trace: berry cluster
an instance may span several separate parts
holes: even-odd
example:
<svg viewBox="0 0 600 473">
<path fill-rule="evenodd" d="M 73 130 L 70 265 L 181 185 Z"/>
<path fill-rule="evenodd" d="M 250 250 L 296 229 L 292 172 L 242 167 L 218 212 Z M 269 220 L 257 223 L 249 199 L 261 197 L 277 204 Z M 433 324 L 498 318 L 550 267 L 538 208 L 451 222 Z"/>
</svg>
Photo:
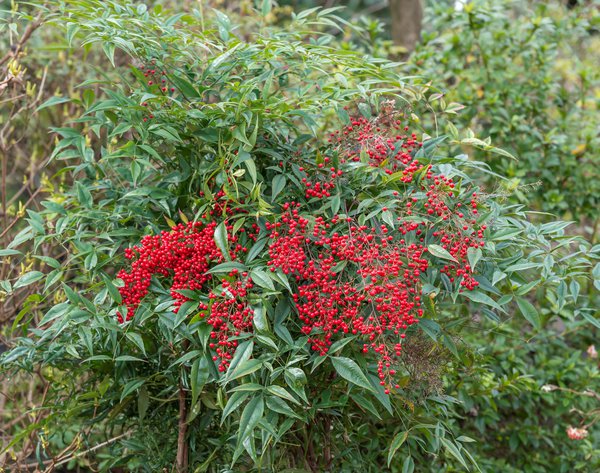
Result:
<svg viewBox="0 0 600 473">
<path fill-rule="evenodd" d="M 220 290 L 213 290 L 209 295 L 209 304 L 200 303 L 199 310 L 203 311 L 208 314 L 206 322 L 213 327 L 210 336 L 209 347 L 217 353 L 212 359 L 220 359 L 219 371 L 224 372 L 227 368 L 237 345 L 237 340 L 230 337 L 237 337 L 243 332 L 248 332 L 252 330 L 253 311 L 248 304 L 248 291 L 253 288 L 252 280 L 246 272 L 240 274 L 235 268 L 228 275 L 231 281 L 222 278 Z"/>
<path fill-rule="evenodd" d="M 176 87 L 169 87 L 166 70 L 162 70 L 157 66 L 156 59 L 152 59 L 149 64 L 144 64 L 140 65 L 139 69 L 143 74 L 145 79 L 147 79 L 146 84 L 150 90 L 158 92 L 159 94 L 166 95 L 176 92 Z M 143 121 L 146 122 L 154 118 L 154 115 L 149 111 L 147 116 L 143 117 Z M 142 106 L 149 109 L 149 105 L 148 102 L 143 102 Z"/>
<path fill-rule="evenodd" d="M 332 150 L 316 163 L 298 167 L 303 174 L 298 201 L 283 204 L 280 212 L 265 223 L 270 242 L 255 261 L 266 261 L 271 272 L 282 271 L 293 283 L 291 294 L 301 325 L 301 332 L 306 335 L 313 350 L 324 356 L 334 342 L 347 336 L 356 336 L 361 341 L 364 353 L 376 353 L 380 383 L 387 393 L 394 384 L 395 369 L 407 329 L 423 315 L 422 280 L 432 275 L 432 265 L 459 291 L 472 290 L 478 286 L 469 261 L 469 250 L 483 248 L 485 225 L 477 223 L 481 195 L 471 191 L 465 199 L 450 176 L 435 173 L 431 164 L 421 162 L 417 157 L 422 145 L 403 123 L 402 116 L 385 103 L 380 115 L 372 118 L 354 117 L 344 129 L 331 135 Z M 118 273 L 126 284 L 120 290 L 130 319 L 147 293 L 153 276 L 169 278 L 176 311 L 189 299 L 179 291 L 186 288 L 200 294 L 198 313 L 212 328 L 210 344 L 221 371 L 226 370 L 240 335 L 251 330 L 253 311 L 248 301 L 254 286 L 249 273 L 234 269 L 220 279 L 208 271 L 225 260 L 214 238 L 218 219 L 232 220 L 248 213 L 243 199 L 240 206 L 226 200 L 224 191 L 213 194 L 212 209 L 200 222 L 179 225 L 159 235 L 145 237 L 139 246 L 125 251 L 127 258 L 132 259 L 131 270 Z M 401 182 L 388 193 L 389 201 L 381 208 L 383 223 L 370 211 L 366 219 L 357 211 L 331 217 L 312 216 L 310 206 L 317 200 L 330 198 L 340 179 L 350 175 L 353 162 L 364 161 Z M 255 223 L 235 230 L 231 224 L 226 226 L 231 260 L 241 262 L 258 235 L 260 227 Z M 152 76 L 157 72 L 152 69 L 146 73 Z"/>
<path fill-rule="evenodd" d="M 159 86 L 161 92 L 166 93 L 169 89 L 167 85 L 167 78 L 166 80 L 167 72 L 164 70 L 156 70 L 156 60 L 152 59 L 150 65 L 147 66 L 143 64 L 140 67 L 140 71 L 142 71 L 145 78 L 148 78 L 147 85 L 151 87 L 154 85 Z M 175 88 L 171 87 L 169 92 L 175 92 Z"/>
<path fill-rule="evenodd" d="M 318 164 L 315 169 L 311 169 L 311 179 L 303 176 L 302 181 L 305 187 L 305 197 L 307 200 L 313 198 L 319 198 L 319 199 L 331 197 L 331 192 L 335 187 L 338 179 L 343 175 L 343 171 L 331 165 L 331 158 L 327 157 L 324 157 L 323 162 Z M 304 173 L 304 168 L 300 166 L 300 171 Z"/>
<path fill-rule="evenodd" d="M 123 302 L 127 308 L 126 320 L 130 320 L 133 316 L 142 299 L 147 295 L 152 275 L 167 277 L 172 276 L 173 281 L 170 292 L 175 302 L 175 313 L 188 298 L 177 291 L 182 289 L 197 290 L 202 288 L 210 279 L 210 275 L 206 274 L 212 261 L 222 261 L 222 256 L 214 241 L 215 222 L 204 225 L 198 222 L 186 225 L 181 224 L 173 227 L 171 231 L 164 231 L 157 235 L 144 237 L 139 246 L 125 250 L 125 256 L 132 261 L 130 273 L 122 269 L 117 275 L 126 283 L 120 289 Z M 118 313 L 119 321 L 123 321 L 122 315 Z"/>
<path fill-rule="evenodd" d="M 405 217 L 423 217 L 422 225 L 432 231 L 431 236 L 439 241 L 442 247 L 449 252 L 456 262 L 442 267 L 441 272 L 448 275 L 451 282 L 459 279 L 461 287 L 472 290 L 480 284 L 472 277 L 472 269 L 468 263 L 467 253 L 469 248 L 484 247 L 483 235 L 486 225 L 479 225 L 477 221 L 479 198 L 477 192 L 473 193 L 468 204 L 457 201 L 454 180 L 442 174 L 434 174 L 431 165 L 422 164 L 415 154 L 423 145 L 414 133 L 407 134 L 409 127 L 402 123 L 403 114 L 396 111 L 392 102 L 383 102 L 381 114 L 371 119 L 360 117 L 353 117 L 343 131 L 333 133 L 329 141 L 337 145 L 342 157 L 339 162 L 360 161 L 360 154 L 367 154 L 370 166 L 382 168 L 386 174 L 401 173 L 400 181 L 415 185 L 418 190 L 425 194 L 425 199 L 393 191 L 393 195 L 399 199 L 395 210 L 398 222 L 402 222 Z M 436 217 L 441 219 L 441 223 L 435 222 Z M 420 229 L 415 235 L 421 235 Z M 401 225 L 400 231 L 404 233 Z"/>
<path fill-rule="evenodd" d="M 392 110 L 372 119 L 354 116 L 344 130 L 332 134 L 330 140 L 338 148 L 340 169 L 331 166 L 329 158 L 310 169 L 299 168 L 313 179 L 303 178 L 306 198 L 327 198 L 339 177 L 343 176 L 345 164 L 359 161 L 367 156 L 369 165 L 380 168 L 387 174 L 401 173 L 399 181 L 413 186 L 409 192 L 392 191 L 397 224 L 393 227 L 381 224 L 372 227 L 357 224 L 352 218 L 335 216 L 327 222 L 321 217 L 311 219 L 301 214 L 302 206 L 296 202 L 283 205 L 283 214 L 278 221 L 267 225 L 271 239 L 268 265 L 272 271 L 280 270 L 295 279 L 298 289 L 292 296 L 302 325 L 301 331 L 308 336 L 313 350 L 324 355 L 335 340 L 347 334 L 358 335 L 364 342 L 363 351 L 377 353 L 379 378 L 382 385 L 392 384 L 395 360 L 401 353 L 401 342 L 408 327 L 416 323 L 423 314 L 421 280 L 433 262 L 452 284 L 458 284 L 458 290 L 472 290 L 478 286 L 468 259 L 468 249 L 484 247 L 483 233 L 487 226 L 477 224 L 479 197 L 475 192 L 466 203 L 459 201 L 453 178 L 434 173 L 432 166 L 420 162 L 414 155 L 422 145 Z M 441 246 L 453 261 L 440 266 L 438 259 L 427 249 L 430 244 Z"/>
<path fill-rule="evenodd" d="M 342 130 L 331 133 L 328 141 L 339 146 L 343 149 L 341 162 L 360 162 L 363 155 L 371 166 L 383 168 L 388 175 L 401 171 L 404 176 L 400 179 L 405 182 L 410 182 L 417 171 L 421 170 L 423 166 L 414 155 L 423 146 L 423 142 L 418 141 L 415 133 L 407 134 L 409 127 L 403 124 L 401 117 L 395 109 L 391 108 L 389 104 L 384 104 L 382 113 L 373 119 L 368 119 L 361 116 L 351 118 L 350 123 Z"/>
<path fill-rule="evenodd" d="M 253 313 L 247 302 L 248 291 L 253 287 L 252 280 L 246 271 L 242 273 L 234 269 L 221 279 L 208 272 L 211 267 L 225 260 L 215 241 L 216 222 L 206 222 L 202 221 L 178 225 L 157 235 L 143 237 L 140 245 L 125 250 L 125 257 L 131 261 L 130 271 L 122 270 L 117 274 L 124 282 L 124 286 L 119 289 L 124 305 L 128 308 L 125 317 L 117 311 L 117 316 L 120 323 L 131 319 L 143 299 L 148 294 L 152 276 L 161 277 L 171 280 L 170 294 L 175 301 L 174 313 L 177 313 L 182 304 L 190 299 L 179 291 L 183 290 L 192 290 L 201 293 L 208 293 L 208 297 L 198 305 L 198 314 L 212 327 L 210 348 L 215 350 L 214 360 L 221 360 L 219 369 L 224 372 L 238 341 L 229 339 L 251 329 Z M 251 242 L 255 240 L 259 229 L 255 224 L 249 231 L 241 228 L 238 232 L 242 237 L 232 234 L 233 228 L 230 224 L 227 228 L 231 257 L 241 259 L 249 248 L 241 242 L 243 238 Z"/>
<path fill-rule="evenodd" d="M 283 206 L 285 212 L 279 222 L 269 225 L 271 243 L 269 249 L 271 271 L 281 270 L 296 280 L 298 290 L 292 295 L 302 324 L 301 331 L 308 335 L 313 350 L 325 355 L 336 337 L 341 339 L 345 334 L 358 335 L 365 341 L 364 352 L 372 350 L 378 354 L 378 370 L 381 384 L 386 385 L 386 378 L 394 376 L 393 359 L 401 354 L 401 339 L 405 337 L 404 331 L 422 316 L 420 275 L 428 269 L 429 261 L 424 257 L 425 247 L 421 244 L 396 235 L 420 232 L 419 225 L 413 222 L 403 222 L 400 232 L 392 232 L 385 224 L 375 228 L 355 225 L 350 218 L 342 219 L 335 217 L 328 223 L 318 216 L 312 226 L 299 212 L 300 204 L 288 204 Z M 341 225 L 348 228 L 344 233 L 334 230 Z M 398 340 L 390 346 L 390 336 Z"/>
</svg>

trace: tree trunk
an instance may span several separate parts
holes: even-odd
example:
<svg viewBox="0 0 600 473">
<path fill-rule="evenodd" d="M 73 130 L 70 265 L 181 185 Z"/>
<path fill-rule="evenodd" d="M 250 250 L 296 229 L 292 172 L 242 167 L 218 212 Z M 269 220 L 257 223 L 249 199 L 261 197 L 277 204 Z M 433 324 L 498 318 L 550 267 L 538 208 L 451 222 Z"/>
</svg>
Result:
<svg viewBox="0 0 600 473">
<path fill-rule="evenodd" d="M 183 372 L 179 384 L 179 411 L 178 434 L 177 446 L 176 465 L 176 473 L 188 473 L 188 454 L 189 450 L 187 438 L 187 415 L 188 411 L 187 400 L 187 395 L 183 385 Z M 183 352 L 187 351 L 189 344 L 189 340 L 184 340 L 182 344 L 182 350 Z"/>
<path fill-rule="evenodd" d="M 406 49 L 406 56 L 414 50 L 416 45 L 420 38 L 422 23 L 423 12 L 421 2 L 421 0 L 390 0 L 391 26 L 392 39 L 394 43 Z"/>
<path fill-rule="evenodd" d="M 179 389 L 179 427 L 178 431 L 177 454 L 176 461 L 177 473 L 187 473 L 188 469 L 188 446 L 186 437 L 187 431 L 186 416 L 187 418 L 187 406 L 186 393 L 181 383 Z"/>
</svg>

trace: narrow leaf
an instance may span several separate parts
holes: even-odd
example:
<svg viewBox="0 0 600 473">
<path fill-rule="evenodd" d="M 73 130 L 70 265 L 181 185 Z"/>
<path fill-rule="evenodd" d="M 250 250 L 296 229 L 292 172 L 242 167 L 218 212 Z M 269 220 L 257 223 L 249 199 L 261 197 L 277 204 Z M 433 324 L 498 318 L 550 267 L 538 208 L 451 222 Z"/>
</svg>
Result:
<svg viewBox="0 0 600 473">
<path fill-rule="evenodd" d="M 367 378 L 358 365 L 352 359 L 344 357 L 331 357 L 333 365 L 336 371 L 341 377 L 354 384 L 370 391 L 374 391 Z"/>
</svg>

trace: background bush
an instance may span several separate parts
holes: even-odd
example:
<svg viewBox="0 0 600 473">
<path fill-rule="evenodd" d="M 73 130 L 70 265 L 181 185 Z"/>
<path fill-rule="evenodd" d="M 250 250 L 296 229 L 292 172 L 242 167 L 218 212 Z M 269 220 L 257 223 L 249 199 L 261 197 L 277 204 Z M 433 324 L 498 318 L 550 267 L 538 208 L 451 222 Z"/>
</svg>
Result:
<svg viewBox="0 0 600 473">
<path fill-rule="evenodd" d="M 465 105 L 454 124 L 473 130 L 478 136 L 491 137 L 492 142 L 513 154 L 518 160 L 494 158 L 488 161 L 494 169 L 512 178 L 508 192 L 520 202 L 526 202 L 540 210 L 578 220 L 596 239 L 598 196 L 598 95 L 599 85 L 598 68 L 598 11 L 583 3 L 571 9 L 558 2 L 496 2 L 476 1 L 467 3 L 459 13 L 453 7 L 439 6 L 430 8 L 424 40 L 410 59 L 413 71 L 431 80 L 444 94 L 443 101 Z"/>
</svg>

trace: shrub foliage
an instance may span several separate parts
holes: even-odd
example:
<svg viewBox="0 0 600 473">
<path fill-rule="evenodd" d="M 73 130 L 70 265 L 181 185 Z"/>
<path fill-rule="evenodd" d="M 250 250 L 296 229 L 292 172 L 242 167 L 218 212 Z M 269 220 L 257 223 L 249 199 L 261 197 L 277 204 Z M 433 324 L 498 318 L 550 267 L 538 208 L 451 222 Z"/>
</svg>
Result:
<svg viewBox="0 0 600 473">
<path fill-rule="evenodd" d="M 337 48 L 333 34 L 322 32 L 344 23 L 330 11 L 317 9 L 294 15 L 285 27 L 268 25 L 269 2 L 264 2 L 255 32 L 239 37 L 229 17 L 215 10 L 173 15 L 161 8 L 114 1 L 80 0 L 54 4 L 45 12 L 47 24 L 62 28 L 73 48 L 102 49 L 111 74 L 81 83 L 84 112 L 68 126 L 51 129 L 58 138 L 50 160 L 63 164 L 40 211 L 27 210 L 27 224 L 1 255 L 34 263 L 18 279 L 1 282 L 7 295 L 43 281 L 14 321 L 12 332 L 22 335 L 0 360 L 3 373 L 17 377 L 35 372 L 45 387 L 43 414 L 13 436 L 9 450 L 37 435 L 36 461 L 41 464 L 89 462 L 101 470 L 157 471 L 175 466 L 180 471 L 380 471 L 385 464 L 392 471 L 478 469 L 482 460 L 472 453 L 470 432 L 494 424 L 494 410 L 528 410 L 508 394 L 531 388 L 531 380 L 506 366 L 488 367 L 489 357 L 464 342 L 491 326 L 499 338 L 511 336 L 503 325 L 508 320 L 527 336 L 548 335 L 550 325 L 563 318 L 576 325 L 599 326 L 592 310 L 593 286 L 588 276 L 600 249 L 565 233 L 568 222 L 532 223 L 526 210 L 481 186 L 488 177 L 503 178 L 460 150 L 472 144 L 497 154 L 506 153 L 471 136 L 463 140 L 439 134 L 416 115 L 430 92 L 398 74 L 398 64 Z M 472 425 L 465 425 L 462 409 L 473 410 L 486 403 L 495 405 Z M 593 444 L 585 439 L 573 457 L 589 455 Z M 551 310 L 538 310 L 535 297 L 550 300 Z M 41 108 L 78 99 L 56 96 Z M 528 442 L 520 433 L 513 442 Z"/>
</svg>

